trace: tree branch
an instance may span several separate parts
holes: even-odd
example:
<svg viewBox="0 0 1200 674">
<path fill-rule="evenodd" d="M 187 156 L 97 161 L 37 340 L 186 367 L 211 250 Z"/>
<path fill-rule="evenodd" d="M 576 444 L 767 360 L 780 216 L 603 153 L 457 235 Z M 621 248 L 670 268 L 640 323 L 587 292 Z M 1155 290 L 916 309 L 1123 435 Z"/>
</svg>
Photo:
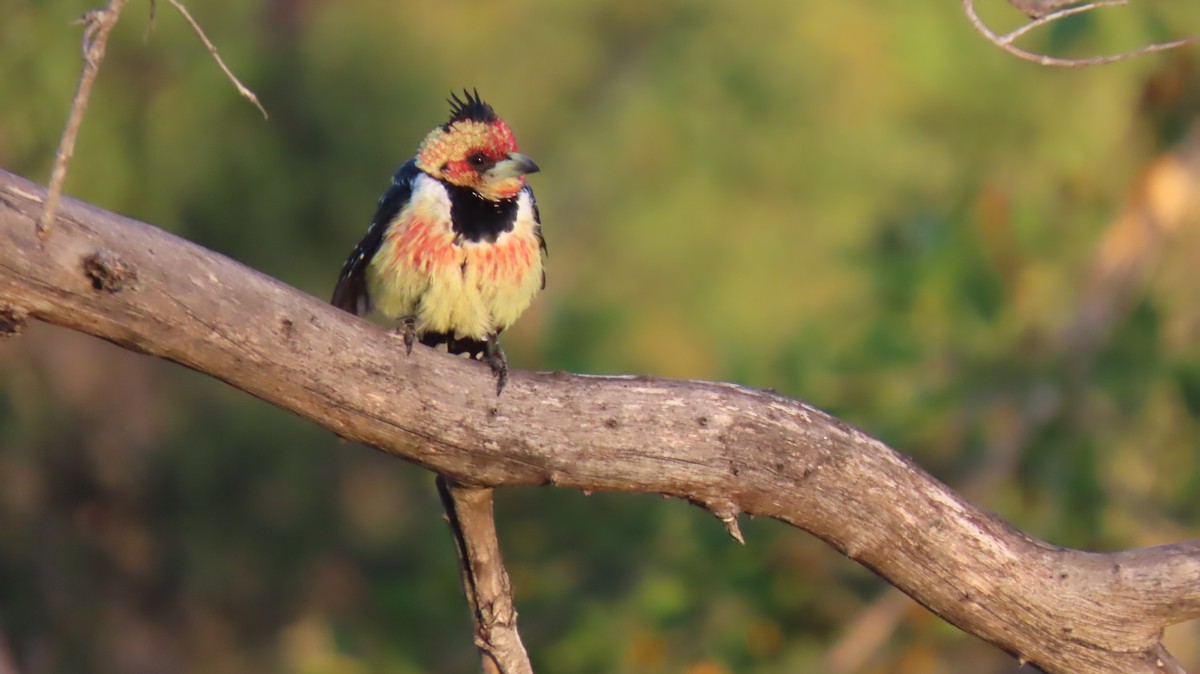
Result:
<svg viewBox="0 0 1200 674">
<path fill-rule="evenodd" d="M 1081 4 L 1081 0 L 1008 0 L 1009 4 L 1013 6 L 1024 13 L 1032 19 L 1039 19 L 1047 15 L 1055 12 L 1062 8 Z M 1129 0 L 1113 0 L 1118 3 L 1123 4 Z"/>
<path fill-rule="evenodd" d="M 516 625 L 517 616 L 509 577 L 504 567 L 494 522 L 492 488 L 459 484 L 442 476 L 437 476 L 437 486 L 456 546 L 464 590 L 471 613 L 475 632 L 475 642 L 480 652 L 484 674 L 533 674 L 532 667 L 520 638 Z"/>
<path fill-rule="evenodd" d="M 40 186 L 0 171 L 0 311 L 59 324 L 204 372 L 353 440 L 371 445 L 461 482 L 491 486 L 548 484 L 577 489 L 661 493 L 699 504 L 727 522 L 741 512 L 776 518 L 810 532 L 882 576 L 944 619 L 1049 673 L 1140 674 L 1183 671 L 1159 643 L 1163 627 L 1200 616 L 1200 541 L 1105 554 L 1059 548 L 1036 540 L 966 502 L 903 456 L 833 417 L 783 396 L 725 383 L 515 372 L 503 396 L 496 398 L 487 366 L 421 348 L 406 357 L 395 336 L 237 263 L 161 230 L 70 200 L 64 200 L 55 237 L 40 243 L 34 225 L 45 196 Z"/>
<path fill-rule="evenodd" d="M 104 8 L 89 11 L 78 21 L 85 26 L 82 42 L 83 67 L 64 130 L 56 153 L 49 183 L 49 193 L 38 221 L 38 233 L 43 238 L 47 237 L 54 219 L 81 125 L 90 101 L 90 94 L 105 55 L 108 38 L 128 0 L 111 0 Z M 181 14 L 197 34 L 220 68 L 242 96 L 256 106 L 266 119 L 268 114 L 253 92 L 238 79 L 224 62 L 216 48 L 180 0 L 168 0 Z M 150 0 L 150 25 L 153 25 L 157 2 Z"/>
<path fill-rule="evenodd" d="M 1114 220 L 1105 227 L 1084 277 L 1079 281 L 1080 294 L 1072 300 L 1073 313 L 1047 350 L 1063 354 L 1070 376 L 1063 392 L 1051 395 L 1058 403 L 1037 402 L 1038 396 L 1025 396 L 1014 406 L 1007 432 L 985 449 L 988 457 L 957 485 L 959 493 L 969 498 L 987 493 L 1014 474 L 1019 456 L 1028 440 L 1061 418 L 1083 419 L 1091 416 L 1085 407 L 1087 398 L 1073 389 L 1087 380 L 1098 352 L 1107 347 L 1114 327 L 1129 311 L 1135 297 L 1141 297 L 1149 277 L 1166 250 L 1177 240 L 1194 218 L 1200 198 L 1200 123 L 1194 123 L 1184 139 L 1168 152 L 1155 158 L 1137 174 Z M 859 671 L 875 650 L 885 644 L 911 604 L 890 588 L 864 609 L 826 656 L 826 671 L 837 674 Z M 1060 411 L 1060 406 L 1069 406 L 1070 411 Z"/>
<path fill-rule="evenodd" d="M 269 118 L 267 111 L 258 99 L 254 92 L 243 84 L 226 64 L 220 55 L 216 47 L 211 41 L 198 23 L 180 0 L 168 0 L 190 25 L 216 62 L 219 67 L 234 86 L 240 95 L 248 100 L 258 109 L 265 119 Z M 155 3 L 151 1 L 151 21 L 153 21 Z"/>
<path fill-rule="evenodd" d="M 87 12 L 78 22 L 85 25 L 82 41 L 83 66 L 66 124 L 56 153 L 49 184 L 49 195 L 38 221 L 38 232 L 41 237 L 46 238 L 53 222 L 69 165 L 73 155 L 79 131 L 90 100 L 90 94 L 105 54 L 109 34 L 119 19 L 121 11 L 128 0 L 111 0 L 104 8 Z"/>
<path fill-rule="evenodd" d="M 1015 41 L 1032 30 L 1071 16 L 1104 8 L 1127 5 L 1130 0 L 1100 0 L 1085 3 L 1078 0 L 1009 0 L 1010 4 L 1027 14 L 1031 20 L 1027 23 L 1008 33 L 1000 35 L 993 31 L 980 17 L 975 6 L 975 0 L 962 0 L 963 9 L 975 30 L 991 43 L 1017 58 L 1045 66 L 1076 67 L 1102 65 L 1127 60 L 1144 55 L 1191 45 L 1200 44 L 1200 35 L 1188 37 L 1166 42 L 1151 44 L 1141 48 L 1116 54 L 1079 58 L 1061 58 L 1029 51 L 1016 46 Z"/>
</svg>

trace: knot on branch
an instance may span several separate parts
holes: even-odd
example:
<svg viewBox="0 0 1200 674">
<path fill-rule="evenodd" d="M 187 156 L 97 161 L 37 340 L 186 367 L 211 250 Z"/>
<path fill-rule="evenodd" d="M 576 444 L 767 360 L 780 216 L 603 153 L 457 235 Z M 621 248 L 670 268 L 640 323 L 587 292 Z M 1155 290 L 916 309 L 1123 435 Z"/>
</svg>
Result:
<svg viewBox="0 0 1200 674">
<path fill-rule="evenodd" d="M 138 277 L 136 269 L 131 265 L 127 263 L 115 253 L 106 249 L 99 249 L 83 259 L 83 269 L 95 290 L 104 290 L 111 293 L 115 293 L 132 286 L 136 283 Z"/>
<path fill-rule="evenodd" d="M 16 336 L 22 333 L 27 323 L 27 312 L 21 309 L 14 307 L 0 307 L 0 339 Z"/>
</svg>

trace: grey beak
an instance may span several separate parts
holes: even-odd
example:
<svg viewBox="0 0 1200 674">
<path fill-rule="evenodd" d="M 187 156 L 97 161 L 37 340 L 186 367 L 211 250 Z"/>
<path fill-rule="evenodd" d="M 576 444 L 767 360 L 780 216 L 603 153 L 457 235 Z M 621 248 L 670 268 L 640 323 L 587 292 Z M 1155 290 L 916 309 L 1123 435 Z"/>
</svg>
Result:
<svg viewBox="0 0 1200 674">
<path fill-rule="evenodd" d="M 508 153 L 508 158 L 496 163 L 488 173 L 497 178 L 501 178 L 514 177 L 538 172 L 541 168 L 530 158 L 522 154 L 516 152 Z"/>
</svg>

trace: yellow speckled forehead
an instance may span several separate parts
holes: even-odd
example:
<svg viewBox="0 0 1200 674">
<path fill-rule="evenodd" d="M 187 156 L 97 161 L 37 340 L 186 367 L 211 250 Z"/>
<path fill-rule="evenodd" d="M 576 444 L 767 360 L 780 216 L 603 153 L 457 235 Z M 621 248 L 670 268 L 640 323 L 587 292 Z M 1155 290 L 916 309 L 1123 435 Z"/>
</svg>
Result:
<svg viewBox="0 0 1200 674">
<path fill-rule="evenodd" d="M 417 166 L 425 172 L 436 175 L 448 164 L 464 161 L 471 153 L 482 152 L 495 162 L 518 149 L 510 128 L 502 121 L 486 122 L 471 120 L 461 120 L 444 127 L 435 128 L 424 140 L 417 152 Z"/>
</svg>

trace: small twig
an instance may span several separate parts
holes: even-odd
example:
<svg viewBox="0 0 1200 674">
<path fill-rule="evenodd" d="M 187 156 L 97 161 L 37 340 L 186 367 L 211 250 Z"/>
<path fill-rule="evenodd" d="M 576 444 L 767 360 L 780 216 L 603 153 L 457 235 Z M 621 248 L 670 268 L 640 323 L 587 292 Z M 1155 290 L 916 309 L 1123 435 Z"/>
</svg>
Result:
<svg viewBox="0 0 1200 674">
<path fill-rule="evenodd" d="M 149 13 L 148 22 L 144 39 L 147 40 L 154 29 L 157 12 L 157 0 L 149 0 Z"/>
<path fill-rule="evenodd" d="M 1009 3 L 1030 17 L 1034 19 L 1040 18 L 1064 6 L 1078 4 L 1080 0 L 1009 0 Z"/>
<path fill-rule="evenodd" d="M 487 674 L 533 674 L 532 667 L 518 633 L 511 584 L 502 560 L 494 522 L 492 488 L 465 486 L 443 476 L 437 476 L 437 486 L 457 549 L 463 585 L 475 630 L 475 643 L 480 652 L 483 672 Z"/>
<path fill-rule="evenodd" d="M 80 127 L 90 99 L 90 94 L 105 54 L 108 37 L 128 0 L 111 0 L 105 8 L 87 12 L 80 20 L 85 26 L 82 42 L 83 66 L 67 122 L 60 140 L 50 178 L 45 206 L 36 226 L 39 237 L 45 239 L 48 235 L 57 210 L 68 168 L 73 155 Z M 241 95 L 253 103 L 267 119 L 268 114 L 253 92 L 232 73 L 198 23 L 179 0 L 168 0 L 183 15 L 208 49 L 219 66 Z M 147 32 L 152 29 L 157 7 L 157 0 L 150 0 L 150 27 Z"/>
<path fill-rule="evenodd" d="M 1095 66 L 1127 60 L 1140 56 L 1200 43 L 1200 35 L 1180 39 L 1162 43 L 1156 43 L 1131 51 L 1109 55 L 1080 58 L 1060 58 L 1028 51 L 1015 46 L 1012 42 L 1033 29 L 1073 15 L 1102 8 L 1127 4 L 1127 0 L 1103 0 L 1060 10 L 1039 16 L 1027 24 L 1004 35 L 999 35 L 990 29 L 979 16 L 974 4 L 974 0 L 962 0 L 964 10 L 974 28 L 990 42 L 1013 56 L 1044 66 L 1069 67 Z"/>
<path fill-rule="evenodd" d="M 1129 0 L 1102 0 L 1100 1 L 1076 6 L 1038 16 L 1033 20 L 1014 30 L 1000 37 L 1000 42 L 1006 45 L 1011 44 L 1017 39 L 1026 33 L 1044 25 L 1063 19 L 1067 17 L 1101 8 L 1127 5 Z"/>
<path fill-rule="evenodd" d="M 205 45 L 223 72 L 236 88 L 240 95 L 249 100 L 261 112 L 265 119 L 269 118 L 268 113 L 259 101 L 256 95 L 237 78 L 223 60 L 214 44 L 208 38 L 198 23 L 179 0 L 168 0 L 172 5 L 182 14 Z M 155 3 L 152 3 L 152 10 Z"/>
<path fill-rule="evenodd" d="M 128 0 L 111 0 L 105 8 L 87 12 L 78 22 L 85 25 L 82 43 L 83 66 L 66 125 L 62 134 L 52 170 L 45 205 L 37 224 L 39 238 L 46 239 L 55 216 L 69 164 L 72 158 L 79 130 L 90 99 L 90 93 L 104 57 L 108 36 L 119 19 L 120 13 Z"/>
</svg>

